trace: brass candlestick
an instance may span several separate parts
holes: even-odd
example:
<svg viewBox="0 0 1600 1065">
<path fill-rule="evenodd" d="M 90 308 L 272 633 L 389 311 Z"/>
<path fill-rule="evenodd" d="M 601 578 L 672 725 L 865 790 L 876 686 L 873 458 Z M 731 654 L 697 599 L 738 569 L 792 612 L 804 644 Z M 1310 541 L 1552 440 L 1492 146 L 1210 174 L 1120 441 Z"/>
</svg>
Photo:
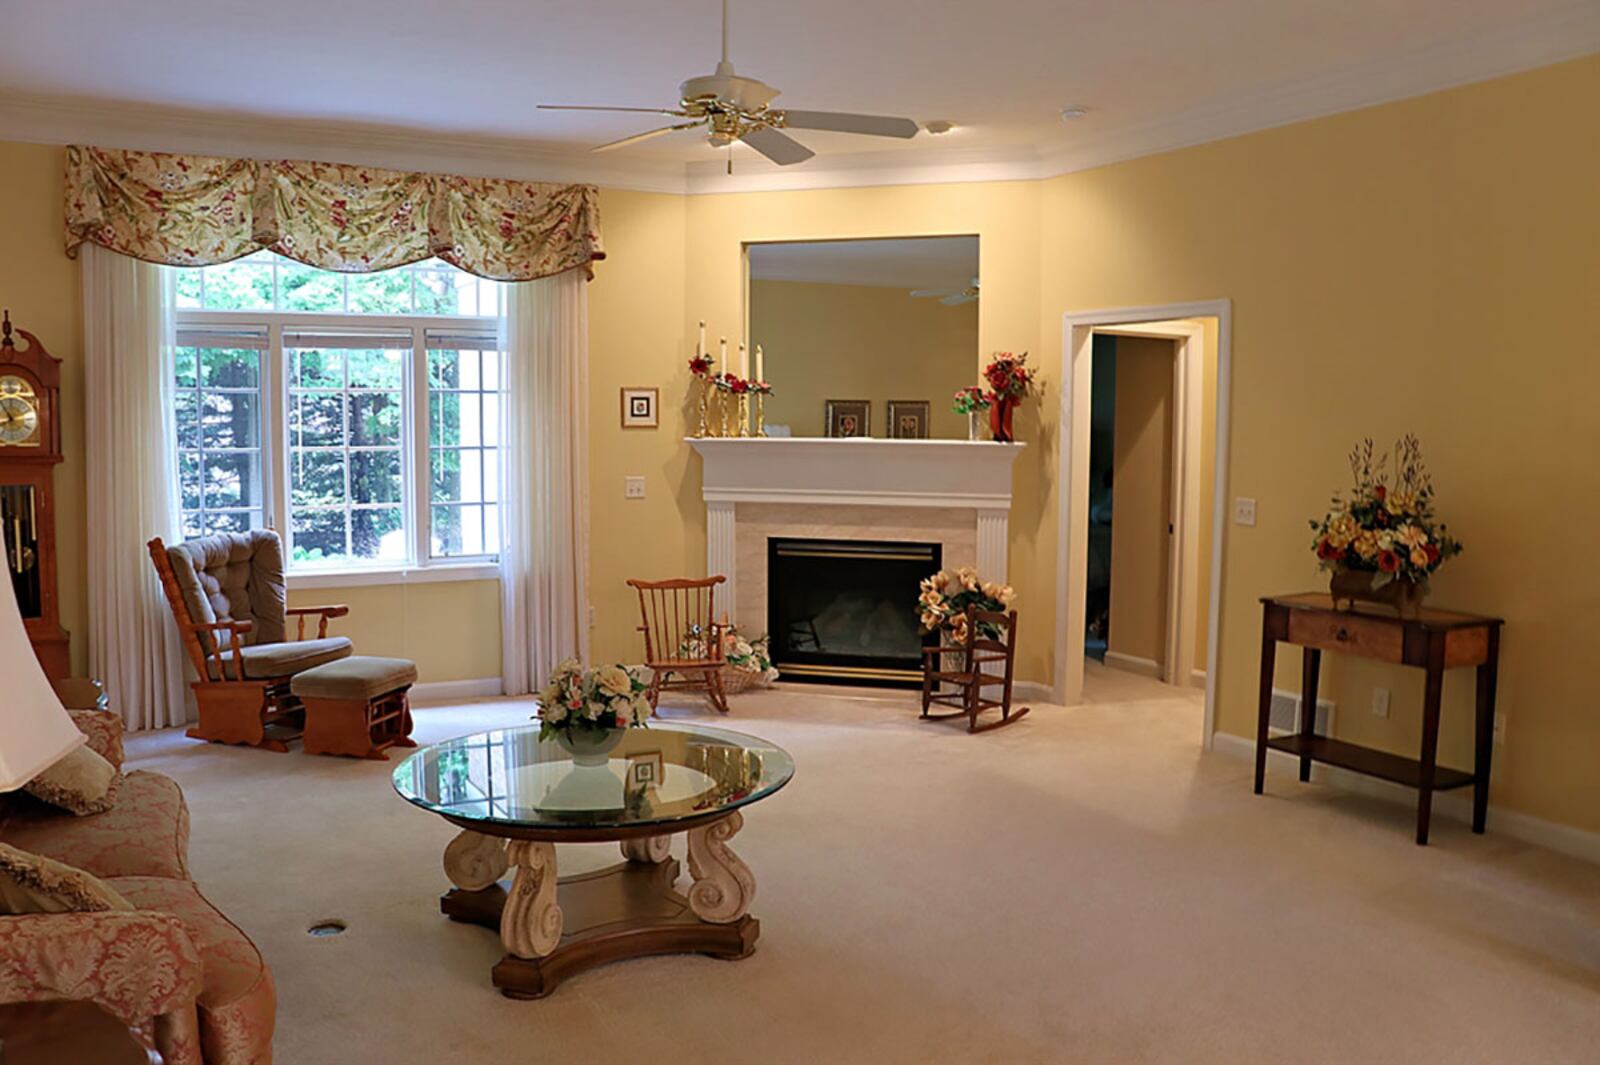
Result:
<svg viewBox="0 0 1600 1065">
<path fill-rule="evenodd" d="M 747 438 L 752 435 L 750 429 L 748 405 L 749 397 L 747 393 L 740 393 L 738 397 L 737 409 L 738 425 L 737 436 Z"/>
<path fill-rule="evenodd" d="M 698 399 L 698 425 L 694 435 L 698 438 L 706 438 L 711 432 L 708 424 L 709 408 L 709 394 L 711 387 L 708 381 L 702 377 L 700 381 L 700 387 Z"/>
<path fill-rule="evenodd" d="M 764 425 L 764 407 L 765 393 L 756 393 L 755 398 L 755 427 L 754 436 L 759 437 L 766 437 L 766 431 Z"/>
</svg>

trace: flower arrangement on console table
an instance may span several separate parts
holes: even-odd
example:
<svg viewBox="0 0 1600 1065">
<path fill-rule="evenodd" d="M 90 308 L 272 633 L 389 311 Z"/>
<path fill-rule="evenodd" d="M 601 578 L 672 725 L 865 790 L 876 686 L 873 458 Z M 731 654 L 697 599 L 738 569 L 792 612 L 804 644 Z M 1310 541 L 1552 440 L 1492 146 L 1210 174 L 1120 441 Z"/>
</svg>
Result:
<svg viewBox="0 0 1600 1065">
<path fill-rule="evenodd" d="M 1443 562 L 1461 553 L 1462 545 L 1434 515 L 1432 480 L 1424 468 L 1418 439 L 1409 433 L 1396 444 L 1393 451 L 1374 458 L 1374 443 L 1369 437 L 1353 449 L 1349 459 L 1355 485 L 1348 499 L 1335 494 L 1328 515 L 1309 523 L 1315 534 L 1312 546 L 1321 568 L 1331 572 L 1330 588 L 1337 608 L 1341 601 L 1350 609 L 1358 599 L 1392 605 L 1402 617 L 1415 616 L 1428 589 L 1430 577 Z"/>
<path fill-rule="evenodd" d="M 943 570 L 921 581 L 918 608 L 923 633 L 945 631 L 957 643 L 964 643 L 967 637 L 967 610 L 971 607 L 981 611 L 1002 612 L 1009 610 L 1016 596 L 1012 586 L 982 580 L 974 568 L 960 567 L 953 571 Z M 986 636 L 1000 636 L 999 632 L 984 632 Z"/>
<path fill-rule="evenodd" d="M 980 439 L 980 429 L 982 413 L 989 410 L 993 404 L 994 397 L 978 386 L 968 386 L 958 390 L 954 394 L 953 412 L 967 416 L 969 429 L 969 441 L 976 441 Z"/>
<path fill-rule="evenodd" d="M 723 690 L 726 695 L 737 694 L 753 687 L 769 687 L 780 676 L 771 659 L 769 635 L 765 634 L 748 640 L 735 624 L 720 625 L 723 656 L 729 667 L 723 672 Z M 699 625 L 691 625 L 689 635 L 679 647 L 678 653 L 686 658 L 697 659 L 705 657 L 704 633 Z"/>
<path fill-rule="evenodd" d="M 1015 356 L 1008 352 L 998 352 L 993 358 L 982 374 L 991 392 L 990 425 L 995 442 L 1010 442 L 1015 439 L 1012 422 L 1015 409 L 1029 393 L 1033 379 L 1033 370 L 1026 366 L 1027 353 Z"/>
<path fill-rule="evenodd" d="M 647 684 L 636 672 L 620 664 L 586 668 L 573 658 L 560 662 L 537 695 L 539 706 L 540 740 L 555 738 L 579 765 L 603 764 L 629 727 L 645 727 L 651 710 L 646 694 Z"/>
</svg>

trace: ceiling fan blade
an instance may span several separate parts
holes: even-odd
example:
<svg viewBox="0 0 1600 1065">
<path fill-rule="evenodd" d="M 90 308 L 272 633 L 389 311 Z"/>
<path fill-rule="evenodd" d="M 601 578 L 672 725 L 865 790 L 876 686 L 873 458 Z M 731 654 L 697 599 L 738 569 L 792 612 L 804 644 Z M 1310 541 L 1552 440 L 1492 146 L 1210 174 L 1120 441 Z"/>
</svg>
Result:
<svg viewBox="0 0 1600 1065">
<path fill-rule="evenodd" d="M 858 134 L 904 138 L 914 137 L 919 130 L 918 124 L 912 119 L 847 113 L 783 109 L 784 125 L 789 128 L 844 132 Z"/>
<path fill-rule="evenodd" d="M 693 128 L 700 125 L 699 120 L 671 125 L 632 135 L 616 140 L 592 147 L 591 151 L 596 152 L 612 150 L 648 140 L 672 132 Z"/>
<path fill-rule="evenodd" d="M 910 293 L 911 297 L 916 298 L 947 297 L 962 294 L 963 290 L 944 288 L 932 289 L 915 290 Z"/>
<path fill-rule="evenodd" d="M 946 306 L 955 306 L 974 301 L 979 297 L 963 292 L 940 298 L 939 303 Z"/>
<path fill-rule="evenodd" d="M 813 157 L 815 153 L 775 128 L 767 126 L 759 126 L 743 134 L 740 139 L 745 143 L 773 162 L 781 166 L 803 162 Z"/>
<path fill-rule="evenodd" d="M 538 109 L 556 110 L 618 112 L 658 114 L 683 117 L 688 113 L 675 109 L 627 107 L 602 106 L 596 105 L 551 105 L 539 104 Z"/>
</svg>

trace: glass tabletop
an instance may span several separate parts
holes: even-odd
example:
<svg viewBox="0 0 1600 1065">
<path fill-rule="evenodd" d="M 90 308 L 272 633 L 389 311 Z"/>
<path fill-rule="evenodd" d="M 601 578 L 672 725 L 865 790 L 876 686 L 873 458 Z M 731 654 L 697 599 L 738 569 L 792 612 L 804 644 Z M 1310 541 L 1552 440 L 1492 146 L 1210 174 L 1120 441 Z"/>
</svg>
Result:
<svg viewBox="0 0 1600 1065">
<path fill-rule="evenodd" d="M 729 730 L 684 724 L 663 724 L 624 730 L 609 753 L 579 750 L 576 756 L 557 738 L 541 741 L 537 724 L 458 737 L 417 751 L 395 768 L 392 778 L 396 792 L 413 804 L 455 819 L 545 829 L 599 830 L 671 825 L 733 810 L 774 793 L 791 779 L 795 768 L 788 752 L 757 737 Z"/>
</svg>

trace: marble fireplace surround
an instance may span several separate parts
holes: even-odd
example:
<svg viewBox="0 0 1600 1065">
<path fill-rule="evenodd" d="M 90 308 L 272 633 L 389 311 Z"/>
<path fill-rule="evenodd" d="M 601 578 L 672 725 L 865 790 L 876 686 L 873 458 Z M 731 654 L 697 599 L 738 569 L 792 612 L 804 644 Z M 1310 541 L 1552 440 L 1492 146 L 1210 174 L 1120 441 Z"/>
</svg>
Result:
<svg viewBox="0 0 1600 1065">
<path fill-rule="evenodd" d="M 731 619 L 757 632 L 766 628 L 768 538 L 779 537 L 906 541 L 940 543 L 944 566 L 974 565 L 990 580 L 1006 575 L 1012 463 L 1025 445 L 959 441 L 785 438 L 706 438 L 687 441 L 703 458 L 703 498 L 707 507 L 707 572 L 727 575 L 729 586 L 720 598 Z"/>
</svg>

